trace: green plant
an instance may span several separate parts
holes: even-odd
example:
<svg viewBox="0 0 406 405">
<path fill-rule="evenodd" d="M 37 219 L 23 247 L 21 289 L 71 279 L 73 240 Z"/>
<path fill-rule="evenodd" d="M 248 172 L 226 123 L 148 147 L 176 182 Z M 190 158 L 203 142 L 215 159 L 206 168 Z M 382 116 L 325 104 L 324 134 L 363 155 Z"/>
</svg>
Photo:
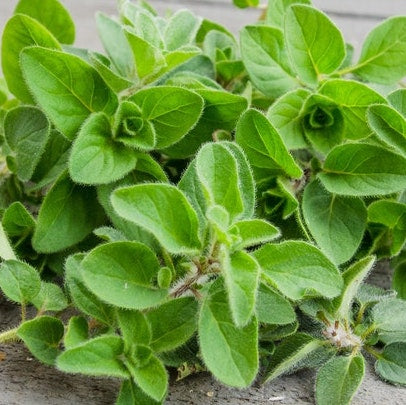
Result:
<svg viewBox="0 0 406 405">
<path fill-rule="evenodd" d="M 376 373 L 394 384 L 406 384 L 405 252 L 406 228 L 406 90 L 397 84 L 406 76 L 406 17 L 393 17 L 378 25 L 366 38 L 359 61 L 353 65 L 351 48 L 328 17 L 304 1 L 271 0 L 262 22 L 242 29 L 240 45 L 226 28 L 182 10 L 163 20 L 146 2 L 119 1 L 119 19 L 97 14 L 97 26 L 107 55 L 73 47 L 74 24 L 58 0 L 19 0 L 15 15 L 7 22 L 2 39 L 2 66 L 5 78 L 0 88 L 1 162 L 0 288 L 7 298 L 21 305 L 21 325 L 0 334 L 0 343 L 21 339 L 36 358 L 65 372 L 117 377 L 123 381 L 117 404 L 163 403 L 168 387 L 167 367 L 177 368 L 183 376 L 206 368 L 224 384 L 240 388 L 250 386 L 262 366 L 266 381 L 304 367 L 317 367 L 316 396 L 318 404 L 349 404 L 364 376 L 364 351 L 376 358 Z M 386 291 L 364 282 L 377 259 L 391 258 L 395 272 L 392 291 Z M 67 322 L 62 315 L 68 306 L 76 310 Z M 36 315 L 27 319 L 27 304 L 37 308 Z M 237 2 L 239 6 L 257 5 L 253 2 Z"/>
</svg>

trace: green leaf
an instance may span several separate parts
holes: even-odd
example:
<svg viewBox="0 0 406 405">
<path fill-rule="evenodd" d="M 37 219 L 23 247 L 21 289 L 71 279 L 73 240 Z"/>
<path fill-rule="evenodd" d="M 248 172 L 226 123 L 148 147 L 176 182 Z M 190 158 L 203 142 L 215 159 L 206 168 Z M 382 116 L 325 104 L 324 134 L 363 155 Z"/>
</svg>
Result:
<svg viewBox="0 0 406 405">
<path fill-rule="evenodd" d="M 272 0 L 268 2 L 266 14 L 266 22 L 271 25 L 275 26 L 281 29 L 285 28 L 284 27 L 284 22 L 286 13 L 290 5 L 298 3 L 302 4 L 306 4 L 310 5 L 312 1 L 308 0 Z"/>
<path fill-rule="evenodd" d="M 39 274 L 34 268 L 27 264 L 17 260 L 6 260 L 0 264 L 0 287 L 4 294 L 11 300 L 20 303 L 25 304 L 35 298 L 39 294 L 41 287 L 41 282 Z"/>
<path fill-rule="evenodd" d="M 155 356 L 151 356 L 149 362 L 142 367 L 135 367 L 130 370 L 133 378 L 137 385 L 151 398 L 156 401 L 161 401 L 165 396 L 167 392 L 168 386 L 168 376 L 165 368 L 162 362 Z"/>
<path fill-rule="evenodd" d="M 276 291 L 268 286 L 264 283 L 261 283 L 259 287 L 256 308 L 256 314 L 259 322 L 268 324 L 279 325 L 286 325 L 295 322 L 296 318 L 295 312 L 290 302 Z"/>
<path fill-rule="evenodd" d="M 246 154 L 251 165 L 257 168 L 266 169 L 273 174 L 280 174 L 285 173 L 289 176 L 295 178 L 301 178 L 302 171 L 289 153 L 279 134 L 265 116 L 256 110 L 250 109 L 243 114 L 238 123 L 236 131 L 236 141 L 243 149 Z"/>
<path fill-rule="evenodd" d="M 365 231 L 367 223 L 367 211 L 364 203 L 361 198 L 352 198 L 344 197 L 327 192 L 317 180 L 306 186 L 303 196 L 302 208 L 305 221 L 312 235 L 320 248 L 334 263 L 339 264 L 346 262 L 352 257 L 359 247 Z"/>
<path fill-rule="evenodd" d="M 397 82 L 406 75 L 406 67 L 404 63 L 406 56 L 406 16 L 398 16 L 387 19 L 373 29 L 368 35 L 363 45 L 361 55 L 359 60 L 353 71 L 364 80 L 382 84 L 393 84 Z"/>
<path fill-rule="evenodd" d="M 268 244 L 254 252 L 254 256 L 258 261 L 266 277 L 270 279 L 284 295 L 293 300 L 298 300 L 308 296 L 323 296 L 329 298 L 333 298 L 340 294 L 343 286 L 343 280 L 338 270 L 333 263 L 314 246 L 301 241 L 289 241 L 278 244 Z"/>
<path fill-rule="evenodd" d="M 394 148 L 399 153 L 406 157 L 406 119 L 392 107 L 385 105 L 373 105 L 368 110 L 367 115 L 368 123 L 381 140 L 386 144 Z"/>
<path fill-rule="evenodd" d="M 7 207 L 3 214 L 1 222 L 6 233 L 9 237 L 19 236 L 26 235 L 30 235 L 33 231 L 35 227 L 35 220 L 25 207 L 20 202 L 16 201 Z"/>
<path fill-rule="evenodd" d="M 133 80 L 136 76 L 133 53 L 126 37 L 124 29 L 122 25 L 105 14 L 98 12 L 96 16 L 97 29 L 99 34 L 100 39 L 106 52 L 111 60 L 113 67 L 118 74 L 124 78 Z"/>
<path fill-rule="evenodd" d="M 117 309 L 117 317 L 119 326 L 124 342 L 126 350 L 130 350 L 132 345 L 142 345 L 149 346 L 151 339 L 151 327 L 144 314 L 140 311 Z"/>
<path fill-rule="evenodd" d="M 362 382 L 365 372 L 365 365 L 363 356 L 360 354 L 355 356 L 338 356 L 331 359 L 319 369 L 316 381 L 316 399 L 318 405 L 329 405 L 333 403 L 337 405 L 345 405 L 350 404 L 352 399 Z"/>
<path fill-rule="evenodd" d="M 145 245 L 137 242 L 115 242 L 101 245 L 92 250 L 84 259 L 81 264 L 83 270 L 82 275 L 88 289 L 105 302 L 124 308 L 133 309 L 142 309 L 151 307 L 156 305 L 163 301 L 167 295 L 167 290 L 158 289 L 153 286 L 152 280 L 157 274 L 159 270 L 159 263 L 154 252 Z"/>
<path fill-rule="evenodd" d="M 117 190 L 112 194 L 111 201 L 116 212 L 122 217 L 137 224 L 152 233 L 166 249 L 172 253 L 183 253 L 190 254 L 197 253 L 201 247 L 198 230 L 198 219 L 197 215 L 183 193 L 173 186 L 166 184 L 142 184 L 133 186 L 121 188 Z"/>
<path fill-rule="evenodd" d="M 54 365 L 56 357 L 57 357 L 60 351 L 59 346 L 64 334 L 64 326 L 60 320 L 49 316 L 41 316 L 29 321 L 24 322 L 18 329 L 17 334 L 23 341 L 33 355 L 42 362 L 49 365 Z"/>
<path fill-rule="evenodd" d="M 139 405 L 158 405 L 162 402 L 157 402 L 147 395 L 135 384 L 133 380 L 125 380 L 122 384 L 116 403 L 116 405 L 132 405 L 136 404 Z"/>
<path fill-rule="evenodd" d="M 323 172 L 318 175 L 323 184 L 329 192 L 345 195 L 356 196 L 381 195 L 394 193 L 405 189 L 406 185 L 406 159 L 403 157 L 384 148 L 378 146 L 366 144 L 349 143 L 335 147 L 329 154 L 324 162 Z"/>
<path fill-rule="evenodd" d="M 105 216 L 96 200 L 95 190 L 75 185 L 70 179 L 65 171 L 59 178 L 49 191 L 44 200 L 39 212 L 37 220 L 37 226 L 34 233 L 32 243 L 35 250 L 42 253 L 51 253 L 63 250 L 80 242 L 95 228 L 102 223 Z"/>
<path fill-rule="evenodd" d="M 68 306 L 68 302 L 66 297 L 64 293 L 61 288 L 57 285 L 53 283 L 46 282 L 42 282 L 40 292 L 31 301 L 34 305 L 39 311 L 56 311 L 58 312 L 64 310 Z"/>
<path fill-rule="evenodd" d="M 119 357 L 123 354 L 124 345 L 121 338 L 113 335 L 105 335 L 89 340 L 82 344 L 72 348 L 64 352 L 57 358 L 56 365 L 58 369 L 67 373 L 78 373 L 86 375 L 115 377 L 122 378 L 128 378 L 129 374 Z"/>
<path fill-rule="evenodd" d="M 406 89 L 397 89 L 389 94 L 387 97 L 388 102 L 404 117 L 406 117 Z"/>
<path fill-rule="evenodd" d="M 344 282 L 344 288 L 342 293 L 338 298 L 334 299 L 333 304 L 335 308 L 335 313 L 338 319 L 345 320 L 350 319 L 352 304 L 361 285 L 368 275 L 375 263 L 375 256 L 368 256 L 351 265 L 349 268 L 344 271 L 342 275 Z"/>
<path fill-rule="evenodd" d="M 392 288 L 397 292 L 397 296 L 402 299 L 406 300 L 406 262 L 400 262 L 395 268 L 392 279 Z"/>
<path fill-rule="evenodd" d="M 70 140 L 74 139 L 84 120 L 93 112 L 103 111 L 110 116 L 117 107 L 117 98 L 95 69 L 76 56 L 61 52 L 38 47 L 32 47 L 24 50 L 21 54 L 21 67 L 27 84 L 39 105 L 54 124 L 58 130 Z"/>
<path fill-rule="evenodd" d="M 327 97 L 319 94 L 312 94 L 307 99 L 303 107 L 303 129 L 307 139 L 316 150 L 326 155 L 334 146 L 343 143 L 345 132 L 345 123 L 341 109 L 334 101 Z"/>
<path fill-rule="evenodd" d="M 274 102 L 269 109 L 266 115 L 271 123 L 279 133 L 288 150 L 295 149 L 306 148 L 308 145 L 303 133 L 302 120 L 301 111 L 306 100 L 311 93 L 305 89 L 297 89 L 283 95 Z"/>
<path fill-rule="evenodd" d="M 313 356 L 318 357 L 321 351 L 326 350 L 324 341 L 316 339 L 311 336 L 304 333 L 298 333 L 284 339 L 281 344 L 277 346 L 268 366 L 264 382 L 267 382 L 275 379 L 284 374 L 288 374 L 306 366 L 306 364 Z"/>
<path fill-rule="evenodd" d="M 233 0 L 233 4 L 240 8 L 255 7 L 257 7 L 259 4 L 259 0 Z"/>
<path fill-rule="evenodd" d="M 382 224 L 389 228 L 390 235 L 391 239 L 390 252 L 393 257 L 400 252 L 404 245 L 406 240 L 406 204 L 401 203 L 389 200 L 379 200 L 372 203 L 368 206 L 368 220 L 369 222 Z"/>
<path fill-rule="evenodd" d="M 138 105 L 142 112 L 142 117 L 153 124 L 156 134 L 156 148 L 160 149 L 170 146 L 185 136 L 196 124 L 199 119 L 203 109 L 203 99 L 197 94 L 189 90 L 177 87 L 167 86 L 158 86 L 158 87 L 142 89 L 129 98 L 130 101 Z"/>
<path fill-rule="evenodd" d="M 277 28 L 263 25 L 251 25 L 244 27 L 240 34 L 241 42 L 241 49 L 242 59 L 251 81 L 258 89 L 267 96 L 272 98 L 276 98 L 297 87 L 299 84 L 290 68 L 285 49 L 283 35 L 282 31 Z"/>
<path fill-rule="evenodd" d="M 182 298 L 174 299 L 148 312 L 146 315 L 147 320 L 151 326 L 152 336 L 150 345 L 154 352 L 163 352 L 175 349 L 183 344 L 191 338 L 195 332 L 197 327 L 197 316 L 198 306 L 196 300 L 191 297 L 184 297 Z"/>
<path fill-rule="evenodd" d="M 257 262 L 247 253 L 243 251 L 237 251 L 231 254 L 224 249 L 221 253 L 220 259 L 222 266 L 222 271 L 225 281 L 225 286 L 228 294 L 228 298 L 233 319 L 236 326 L 241 327 L 245 326 L 251 319 L 255 309 L 257 292 L 260 273 L 260 268 Z"/>
<path fill-rule="evenodd" d="M 179 142 L 164 151 L 166 153 L 172 157 L 179 158 L 184 158 L 192 155 L 196 153 L 203 143 L 212 141 L 214 132 L 220 129 L 230 131 L 234 130 L 236 124 L 241 114 L 246 110 L 248 102 L 245 97 L 227 92 L 223 90 L 206 88 L 208 89 L 198 89 L 194 90 L 204 99 L 204 108 L 203 113 L 195 127 Z"/>
<path fill-rule="evenodd" d="M 104 113 L 94 113 L 89 118 L 82 126 L 78 135 L 74 142 L 71 153 L 69 163 L 69 169 L 72 180 L 78 183 L 93 185 L 110 183 L 122 178 L 128 173 L 135 168 L 137 161 L 137 157 L 133 150 L 114 140 L 110 124 L 109 119 Z"/>
<path fill-rule="evenodd" d="M 333 100 L 339 107 L 344 118 L 345 132 L 345 138 L 355 140 L 365 138 L 371 135 L 371 130 L 367 125 L 365 117 L 368 106 L 377 103 L 385 103 L 385 99 L 375 91 L 363 84 L 352 80 L 333 79 L 325 82 L 320 89 L 319 93 Z"/>
<path fill-rule="evenodd" d="M 171 16 L 165 29 L 163 35 L 165 42 L 166 50 L 172 51 L 180 48 L 183 46 L 193 44 L 201 23 L 201 18 L 196 17 L 190 10 L 179 10 Z"/>
<path fill-rule="evenodd" d="M 26 103 L 33 103 L 33 98 L 23 77 L 23 73 L 20 66 L 20 53 L 26 47 L 36 45 L 49 48 L 60 49 L 59 43 L 47 29 L 37 21 L 26 15 L 17 14 L 8 21 L 4 29 L 2 39 L 2 48 L 1 52 L 2 68 L 7 84 L 9 91 L 14 94 L 17 98 Z"/>
<path fill-rule="evenodd" d="M 297 4 L 293 4 L 287 11 L 285 21 L 285 35 L 286 45 L 291 63 L 297 73 L 302 80 L 311 85 L 315 86 L 320 79 L 322 74 L 328 74 L 332 73 L 341 66 L 346 54 L 345 43 L 340 31 L 328 17 L 320 11 L 310 6 Z"/>
<path fill-rule="evenodd" d="M 164 57 L 161 51 L 156 47 L 142 38 L 136 35 L 129 30 L 125 30 L 124 32 L 132 51 L 135 66 L 138 78 L 142 80 L 146 80 L 150 76 L 158 72 L 162 68 L 165 63 Z"/>
<path fill-rule="evenodd" d="M 390 343 L 400 341 L 406 341 L 406 301 L 398 298 L 392 298 L 380 302 L 375 305 L 372 312 L 374 323 L 379 332 L 379 338 L 386 343 Z"/>
<path fill-rule="evenodd" d="M 202 304 L 199 320 L 199 326 L 200 348 L 204 362 L 212 374 L 223 383 L 232 386 L 241 388 L 249 386 L 254 379 L 258 371 L 258 350 L 257 346 L 258 334 L 258 326 L 255 317 L 245 327 L 241 328 L 234 325 L 228 302 L 227 296 L 220 283 L 215 283 L 210 288 Z"/>
<path fill-rule="evenodd" d="M 65 280 L 74 304 L 79 310 L 104 324 L 111 325 L 113 322 L 114 317 L 113 308 L 104 303 L 86 287 L 83 279 L 81 265 L 84 255 L 82 254 L 77 254 L 69 257 L 68 258 L 65 263 Z"/>
<path fill-rule="evenodd" d="M 25 14 L 35 19 L 48 29 L 55 37 L 60 42 L 66 44 L 72 44 L 75 39 L 75 28 L 74 23 L 69 13 L 63 5 L 57 0 L 20 0 L 15 8 L 14 13 Z"/>
<path fill-rule="evenodd" d="M 386 346 L 375 364 L 375 371 L 385 380 L 391 382 L 395 384 L 399 384 L 406 385 L 406 342 L 396 342 Z"/>
<path fill-rule="evenodd" d="M 244 210 L 244 206 L 240 189 L 240 181 L 237 162 L 234 156 L 224 143 L 208 143 L 202 147 L 196 158 L 196 171 L 202 187 L 204 194 L 209 205 L 218 205 L 225 208 L 230 215 L 232 221 L 239 217 Z"/>
<path fill-rule="evenodd" d="M 63 171 L 67 169 L 71 143 L 61 134 L 57 130 L 52 130 L 43 154 L 37 165 L 31 180 L 37 184 L 31 189 L 38 190 L 54 182 L 61 175 Z"/>
<path fill-rule="evenodd" d="M 68 350 L 80 345 L 84 343 L 88 340 L 89 335 L 89 331 L 88 322 L 84 317 L 80 316 L 74 316 L 69 319 L 69 323 L 64 337 L 64 347 Z"/>
<path fill-rule="evenodd" d="M 34 107 L 23 106 L 9 110 L 4 119 L 4 135 L 8 145 L 15 152 L 15 160 L 17 167 L 16 173 L 20 180 L 25 181 L 30 180 L 36 167 L 39 162 L 44 151 L 50 134 L 50 124 L 45 115 L 38 109 Z"/>
<path fill-rule="evenodd" d="M 229 229 L 229 232 L 237 237 L 237 241 L 234 247 L 235 250 L 250 247 L 268 242 L 274 240 L 280 236 L 280 231 L 276 227 L 264 220 L 260 219 L 252 219 L 250 220 L 245 220 L 237 222 Z"/>
</svg>

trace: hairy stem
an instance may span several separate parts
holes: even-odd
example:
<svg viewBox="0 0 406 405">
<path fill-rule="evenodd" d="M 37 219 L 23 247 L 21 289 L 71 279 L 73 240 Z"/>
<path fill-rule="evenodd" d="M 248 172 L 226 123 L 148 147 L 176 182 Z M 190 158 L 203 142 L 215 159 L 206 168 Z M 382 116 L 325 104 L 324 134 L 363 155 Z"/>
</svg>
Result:
<svg viewBox="0 0 406 405">
<path fill-rule="evenodd" d="M 17 327 L 1 333 L 0 334 L 0 344 L 5 344 L 14 342 L 18 340 L 19 339 L 17 335 L 17 333 L 18 327 Z"/>
</svg>

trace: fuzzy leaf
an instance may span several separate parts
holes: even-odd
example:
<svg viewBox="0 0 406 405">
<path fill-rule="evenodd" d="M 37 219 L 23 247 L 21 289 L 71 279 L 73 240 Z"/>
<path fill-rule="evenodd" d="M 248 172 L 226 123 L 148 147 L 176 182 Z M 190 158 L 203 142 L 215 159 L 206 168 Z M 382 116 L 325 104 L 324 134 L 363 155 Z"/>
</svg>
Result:
<svg viewBox="0 0 406 405">
<path fill-rule="evenodd" d="M 159 405 L 163 402 L 159 401 L 159 402 L 155 401 L 149 396 L 142 391 L 134 382 L 133 380 L 125 380 L 122 384 L 116 403 L 116 405 L 131 405 L 135 404 L 140 405 Z"/>
<path fill-rule="evenodd" d="M 253 255 L 258 261 L 263 271 L 265 276 L 275 283 L 279 290 L 290 299 L 297 300 L 304 298 L 308 295 L 313 296 L 323 296 L 329 298 L 333 298 L 340 294 L 343 284 L 342 278 L 338 270 L 333 263 L 314 246 L 301 241 L 290 241 L 279 244 L 267 244 L 255 251 Z"/>
<path fill-rule="evenodd" d="M 359 354 L 356 356 L 338 356 L 331 359 L 319 369 L 316 381 L 316 399 L 318 405 L 329 405 L 333 403 L 337 405 L 346 405 L 350 404 L 352 399 L 362 382 L 365 372 L 365 362 L 363 356 Z"/>
<path fill-rule="evenodd" d="M 361 55 L 354 72 L 365 80 L 377 83 L 386 84 L 394 84 L 406 75 L 406 66 L 404 62 L 406 55 L 406 16 L 398 16 L 387 19 L 373 29 L 368 35 L 363 45 Z"/>
<path fill-rule="evenodd" d="M 378 374 L 385 380 L 391 382 L 395 384 L 399 384 L 406 385 L 406 342 L 398 342 L 387 345 L 381 355 L 375 365 L 375 369 Z"/>
<path fill-rule="evenodd" d="M 360 244 L 366 228 L 367 222 L 367 210 L 361 198 L 348 198 L 329 193 L 323 188 L 317 180 L 306 186 L 303 196 L 303 215 L 311 233 L 320 248 L 334 263 L 339 264 L 346 262 L 354 255 Z"/>
<path fill-rule="evenodd" d="M 45 311 L 62 311 L 68 306 L 68 302 L 66 297 L 64 293 L 61 288 L 57 285 L 53 283 L 47 282 L 42 282 L 40 292 L 31 301 L 38 310 Z"/>
<path fill-rule="evenodd" d="M 406 118 L 406 89 L 398 89 L 388 94 L 387 99 L 391 106 L 397 110 L 402 116 Z"/>
<path fill-rule="evenodd" d="M 336 308 L 335 313 L 338 317 L 338 319 L 348 320 L 349 319 L 353 301 L 355 298 L 360 287 L 368 275 L 375 263 L 375 256 L 368 256 L 353 264 L 343 272 L 344 288 L 341 295 L 333 301 L 333 306 Z"/>
<path fill-rule="evenodd" d="M 229 232 L 239 238 L 234 249 L 242 249 L 265 243 L 274 240 L 280 236 L 280 231 L 274 226 L 268 222 L 264 220 L 260 219 L 253 219 L 249 220 L 243 220 L 235 223 L 229 230 Z"/>
<path fill-rule="evenodd" d="M 374 131 L 383 142 L 391 147 L 395 148 L 396 151 L 406 157 L 406 119 L 392 107 L 385 105 L 373 105 L 368 110 L 367 115 L 368 123 Z"/>
<path fill-rule="evenodd" d="M 400 341 L 406 341 L 406 301 L 398 298 L 394 298 L 382 301 L 375 305 L 373 309 L 372 316 L 377 329 L 378 329 L 380 339 L 386 343 L 390 343 Z"/>
<path fill-rule="evenodd" d="M 179 10 L 171 16 L 165 29 L 163 36 L 167 50 L 172 51 L 180 48 L 183 46 L 193 44 L 201 23 L 201 19 L 188 10 Z"/>
<path fill-rule="evenodd" d="M 49 316 L 42 316 L 23 323 L 18 329 L 17 334 L 23 341 L 33 355 L 42 362 L 49 365 L 54 365 L 56 357 L 59 353 L 59 346 L 64 334 L 64 326 L 60 320 Z"/>
<path fill-rule="evenodd" d="M 137 161 L 137 157 L 133 150 L 118 142 L 113 139 L 109 118 L 103 113 L 96 113 L 91 115 L 81 128 L 79 134 L 74 143 L 72 149 L 69 162 L 69 169 L 71 177 L 75 182 L 85 184 L 103 184 L 113 182 L 123 177 L 129 172 L 135 168 Z"/>
<path fill-rule="evenodd" d="M 285 19 L 285 40 L 291 63 L 299 76 L 302 80 L 311 85 L 316 85 L 322 74 L 328 74 L 333 72 L 340 67 L 346 55 L 345 44 L 341 32 L 327 16 L 319 10 L 307 5 L 294 4 L 288 9 Z"/>
<path fill-rule="evenodd" d="M 333 100 L 340 108 L 344 118 L 345 132 L 345 138 L 355 140 L 365 138 L 371 135 L 371 129 L 369 128 L 365 117 L 368 106 L 377 103 L 385 103 L 385 99 L 380 94 L 363 84 L 352 80 L 333 79 L 325 82 L 320 89 L 319 93 Z"/>
<path fill-rule="evenodd" d="M 406 262 L 400 262 L 395 268 L 392 280 L 392 288 L 397 292 L 397 296 L 402 299 L 406 300 Z"/>
<path fill-rule="evenodd" d="M 144 314 L 140 311 L 117 309 L 117 317 L 119 326 L 124 342 L 126 350 L 130 350 L 132 345 L 142 345 L 149 346 L 151 339 L 151 327 Z"/>
<path fill-rule="evenodd" d="M 290 5 L 298 3 L 302 4 L 306 4 L 310 5 L 312 1 L 308 0 L 270 0 L 268 6 L 266 13 L 266 21 L 271 25 L 278 27 L 282 29 L 284 28 L 284 24 L 286 13 Z"/>
<path fill-rule="evenodd" d="M 142 309 L 151 307 L 156 305 L 163 301 L 167 295 L 167 290 L 157 289 L 152 284 L 152 280 L 157 274 L 159 270 L 159 263 L 154 252 L 146 246 L 137 242 L 114 242 L 98 246 L 92 250 L 84 259 L 81 264 L 83 270 L 82 275 L 88 289 L 105 302 L 124 308 L 133 309 Z"/>
<path fill-rule="evenodd" d="M 36 167 L 39 162 L 44 151 L 50 134 L 50 124 L 45 115 L 38 109 L 34 107 L 24 106 L 9 110 L 4 120 L 4 135 L 8 145 L 15 152 L 15 159 L 17 167 L 17 175 L 21 181 L 26 181 L 30 180 Z"/>
<path fill-rule="evenodd" d="M 120 337 L 112 335 L 103 335 L 87 341 L 80 345 L 65 351 L 57 358 L 56 365 L 58 369 L 67 373 L 78 373 L 86 375 L 99 376 L 105 376 L 123 378 L 128 378 L 129 374 L 119 358 L 123 353 L 124 347 L 122 339 Z"/>
<path fill-rule="evenodd" d="M 151 232 L 167 250 L 173 253 L 195 253 L 201 248 L 201 244 L 198 233 L 198 219 L 197 215 L 183 193 L 173 186 L 165 184 L 143 184 L 139 185 L 121 188 L 114 192 L 111 199 L 113 207 L 119 215 L 126 219 L 135 223 Z"/>
<path fill-rule="evenodd" d="M 264 383 L 275 379 L 284 374 L 288 374 L 302 367 L 305 367 L 306 362 L 313 356 L 317 357 L 319 352 L 323 350 L 324 342 L 304 333 L 298 333 L 284 339 L 280 345 L 276 349 L 267 369 Z"/>
<path fill-rule="evenodd" d="M 95 192 L 91 189 L 82 187 L 74 184 L 69 178 L 66 172 L 64 172 L 49 191 L 44 200 L 39 212 L 37 223 L 32 242 L 35 250 L 44 253 L 50 253 L 63 250 L 83 240 L 95 228 L 100 225 L 104 218 L 104 214 L 97 202 Z"/>
<path fill-rule="evenodd" d="M 165 148 L 177 142 L 187 134 L 197 123 L 203 110 L 203 99 L 197 94 L 184 88 L 168 86 L 157 86 L 159 87 L 148 88 L 140 90 L 128 99 L 140 107 L 144 119 L 149 121 L 153 124 L 156 134 L 156 149 Z"/>
<path fill-rule="evenodd" d="M 69 323 L 65 333 L 64 340 L 64 347 L 68 350 L 84 343 L 88 340 L 89 335 L 89 331 L 88 322 L 84 317 L 80 316 L 74 316 L 69 319 Z"/>
<path fill-rule="evenodd" d="M 33 98 L 24 79 L 22 70 L 20 66 L 20 53 L 26 47 L 36 45 L 56 49 L 60 49 L 59 43 L 47 29 L 36 20 L 26 15 L 17 14 L 8 21 L 4 29 L 2 39 L 2 48 L 1 52 L 2 68 L 7 84 L 9 91 L 14 94 L 17 98 L 26 103 L 33 103 Z"/>
<path fill-rule="evenodd" d="M 251 165 L 257 168 L 266 169 L 275 174 L 285 173 L 289 176 L 295 178 L 301 178 L 302 171 L 289 153 L 279 134 L 265 116 L 258 111 L 251 109 L 244 113 L 238 123 L 236 131 L 236 141 L 242 147 L 248 158 Z"/>
<path fill-rule="evenodd" d="M 24 49 L 20 56 L 22 70 L 27 84 L 39 105 L 54 124 L 58 130 L 70 140 L 74 139 L 84 120 L 93 112 L 103 111 L 110 116 L 117 107 L 117 97 L 109 88 L 95 69 L 76 56 L 53 50 L 37 47 Z"/>
<path fill-rule="evenodd" d="M 270 107 L 266 115 L 271 123 L 279 133 L 288 150 L 295 149 L 306 148 L 308 145 L 303 132 L 301 111 L 306 100 L 311 94 L 307 89 L 297 89 L 283 95 L 274 102 Z"/>
<path fill-rule="evenodd" d="M 262 93 L 269 97 L 276 98 L 293 89 L 298 87 L 298 82 L 290 68 L 284 46 L 283 32 L 277 28 L 264 25 L 247 25 L 241 32 L 241 49 L 242 59 L 252 82 Z"/>
<path fill-rule="evenodd" d="M 81 263 L 84 257 L 81 253 L 68 257 L 65 263 L 65 280 L 74 304 L 79 310 L 104 324 L 111 325 L 114 317 L 113 312 L 113 308 L 104 303 L 86 287 L 82 275 Z"/>
<path fill-rule="evenodd" d="M 72 44 L 75 39 L 75 28 L 74 23 L 69 13 L 63 5 L 57 0 L 19 0 L 19 1 L 13 13 L 25 14 L 35 19 L 48 29 L 55 37 L 58 41 L 64 44 Z"/>
<path fill-rule="evenodd" d="M 0 264 L 0 287 L 7 298 L 15 302 L 26 304 L 35 298 L 39 294 L 41 287 L 41 282 L 39 274 L 33 267 L 23 262 L 16 260 L 6 260 Z"/>
<path fill-rule="evenodd" d="M 324 164 L 323 171 L 318 175 L 326 189 L 332 193 L 354 196 L 383 195 L 397 192 L 403 190 L 406 186 L 406 158 L 381 147 L 367 144 L 348 143 L 348 144 L 337 146 L 328 154 Z M 379 159 L 375 158 L 379 155 Z"/>
<path fill-rule="evenodd" d="M 225 281 L 226 288 L 231 311 L 234 322 L 238 327 L 244 327 L 250 320 L 255 310 L 257 290 L 259 281 L 260 272 L 260 268 L 257 262 L 247 253 L 243 251 L 237 251 L 231 254 L 223 250 L 221 256 L 222 271 Z"/>
<path fill-rule="evenodd" d="M 151 326 L 152 336 L 150 345 L 154 352 L 163 352 L 172 350 L 189 340 L 195 332 L 197 327 L 197 314 L 198 308 L 196 300 L 190 297 L 184 297 L 175 299 L 161 305 L 158 308 L 150 310 L 146 315 L 147 320 Z"/>
<path fill-rule="evenodd" d="M 214 283 L 211 287 L 202 304 L 199 321 L 199 326 L 200 346 L 204 362 L 212 374 L 222 382 L 228 385 L 241 388 L 249 386 L 256 376 L 258 369 L 258 350 L 257 346 L 258 332 L 257 320 L 254 317 L 249 324 L 242 328 L 239 328 L 234 325 L 231 313 L 228 306 L 228 302 L 226 293 L 219 283 Z"/>
<path fill-rule="evenodd" d="M 262 282 L 259 286 L 256 309 L 256 314 L 259 322 L 264 323 L 278 325 L 283 325 L 292 324 L 296 319 L 295 311 L 289 301 L 273 289 Z"/>
<path fill-rule="evenodd" d="M 26 209 L 24 205 L 17 201 L 8 206 L 4 212 L 2 218 L 1 222 L 3 226 L 4 230 L 9 237 L 26 235 L 30 235 L 33 231 L 36 225 L 35 221 L 30 212 Z"/>
</svg>

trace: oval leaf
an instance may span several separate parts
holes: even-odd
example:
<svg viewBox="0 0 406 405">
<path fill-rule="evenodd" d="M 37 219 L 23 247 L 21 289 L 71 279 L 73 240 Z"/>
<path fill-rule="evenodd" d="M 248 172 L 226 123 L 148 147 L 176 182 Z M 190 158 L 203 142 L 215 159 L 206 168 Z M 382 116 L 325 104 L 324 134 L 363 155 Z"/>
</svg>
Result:
<svg viewBox="0 0 406 405">
<path fill-rule="evenodd" d="M 201 247 L 201 243 L 199 239 L 198 232 L 199 227 L 197 215 L 183 193 L 174 186 L 166 184 L 143 184 L 118 189 L 113 194 L 111 199 L 114 209 L 120 216 L 141 226 L 153 234 L 166 249 L 173 253 L 185 253 L 190 254 L 197 253 Z"/>
<path fill-rule="evenodd" d="M 279 290 L 289 298 L 295 300 L 301 299 L 309 295 L 312 296 L 317 295 L 332 298 L 340 294 L 343 284 L 342 278 L 338 270 L 332 262 L 325 256 L 316 247 L 301 241 L 289 241 L 279 244 L 269 244 L 265 245 L 253 254 L 261 266 L 265 276 L 275 283 Z"/>
<path fill-rule="evenodd" d="M 153 286 L 152 279 L 157 276 L 159 269 L 159 263 L 154 252 L 145 245 L 137 242 L 114 242 L 98 246 L 92 250 L 84 259 L 81 264 L 83 270 L 82 275 L 87 287 L 91 291 L 104 301 L 117 306 L 130 309 L 142 309 L 151 307 L 156 305 L 163 301 L 167 295 L 167 290 L 158 289 Z"/>
</svg>

